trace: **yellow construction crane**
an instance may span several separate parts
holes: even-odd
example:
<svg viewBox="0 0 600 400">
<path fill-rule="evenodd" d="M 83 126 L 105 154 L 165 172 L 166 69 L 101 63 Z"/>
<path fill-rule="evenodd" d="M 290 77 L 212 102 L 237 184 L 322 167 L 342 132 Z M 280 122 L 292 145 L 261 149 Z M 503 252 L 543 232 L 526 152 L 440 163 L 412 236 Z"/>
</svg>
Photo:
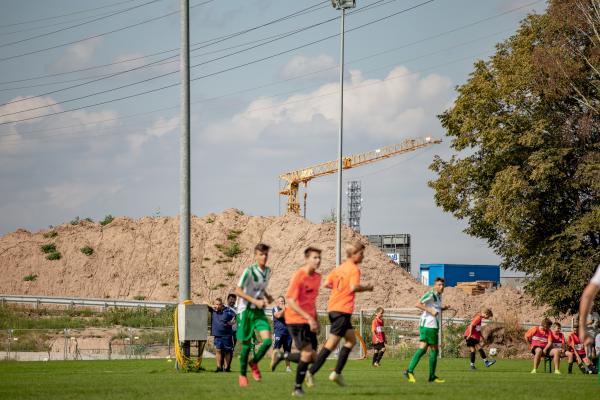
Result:
<svg viewBox="0 0 600 400">
<path fill-rule="evenodd" d="M 300 205 L 297 198 L 300 183 L 304 183 L 305 187 L 310 180 L 326 175 L 337 173 L 338 163 L 337 159 L 306 168 L 281 174 L 280 179 L 284 180 L 288 184 L 279 194 L 288 196 L 287 211 L 296 214 L 300 214 Z M 409 152 L 435 144 L 442 143 L 440 139 L 427 137 L 423 138 L 407 139 L 398 144 L 391 145 L 371 151 L 345 157 L 342 164 L 344 169 L 348 169 L 357 167 L 401 154 Z M 304 196 L 304 209 L 306 214 L 306 199 L 307 195 L 305 191 Z"/>
</svg>

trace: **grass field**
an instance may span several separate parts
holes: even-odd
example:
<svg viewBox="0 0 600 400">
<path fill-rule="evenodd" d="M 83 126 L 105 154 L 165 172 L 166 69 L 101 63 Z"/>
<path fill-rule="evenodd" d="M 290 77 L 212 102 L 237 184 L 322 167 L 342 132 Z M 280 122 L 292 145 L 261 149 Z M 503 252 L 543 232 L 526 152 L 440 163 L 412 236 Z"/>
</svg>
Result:
<svg viewBox="0 0 600 400">
<path fill-rule="evenodd" d="M 280 371 L 273 373 L 263 371 L 263 381 L 259 383 L 251 381 L 251 386 L 242 390 L 237 385 L 237 374 L 208 372 L 183 374 L 175 371 L 172 364 L 162 360 L 129 360 L 125 361 L 104 361 L 0 362 L 0 398 L 17 400 L 24 399 L 81 399 L 90 400 L 125 399 L 129 400 L 148 399 L 271 399 L 290 398 L 293 385 L 294 374 Z M 318 374 L 316 387 L 307 390 L 307 398 L 336 400 L 341 398 L 412 399 L 422 399 L 436 397 L 444 400 L 476 398 L 505 399 L 570 399 L 575 398 L 600 399 L 600 387 L 597 376 L 585 376 L 578 372 L 567 376 L 565 364 L 561 376 L 542 373 L 530 375 L 531 361 L 521 360 L 500 361 L 490 369 L 481 368 L 476 371 L 467 370 L 468 361 L 464 359 L 445 359 L 440 362 L 438 375 L 446 379 L 446 384 L 430 384 L 426 382 L 427 361 L 424 357 L 416 372 L 417 384 L 408 384 L 400 373 L 409 362 L 387 359 L 379 369 L 371 368 L 369 360 L 349 361 L 344 372 L 348 386 L 341 388 L 326 380 L 333 362 L 328 362 Z M 209 370 L 215 367 L 212 360 L 206 360 L 204 364 Z M 264 362 L 262 370 L 268 369 Z"/>
</svg>

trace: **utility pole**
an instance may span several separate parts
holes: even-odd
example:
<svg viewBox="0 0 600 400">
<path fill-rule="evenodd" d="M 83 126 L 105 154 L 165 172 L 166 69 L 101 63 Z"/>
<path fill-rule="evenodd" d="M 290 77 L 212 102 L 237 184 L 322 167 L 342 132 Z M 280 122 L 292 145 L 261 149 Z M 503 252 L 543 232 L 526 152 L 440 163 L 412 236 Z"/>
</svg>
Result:
<svg viewBox="0 0 600 400">
<path fill-rule="evenodd" d="M 180 208 L 179 247 L 179 299 L 180 303 L 191 299 L 190 272 L 190 160 L 190 93 L 189 44 L 189 0 L 180 0 L 180 27 L 181 31 L 180 58 L 180 77 L 181 81 L 180 102 Z M 190 342 L 183 342 L 184 355 L 189 356 L 190 350 Z"/>
<path fill-rule="evenodd" d="M 354 8 L 356 5 L 356 0 L 332 0 L 332 4 L 336 9 L 341 10 L 340 54 L 340 115 L 338 141 L 338 159 L 337 194 L 336 233 L 336 265 L 341 264 L 341 240 L 342 218 L 342 180 L 343 158 L 343 114 L 344 62 L 344 50 L 345 28 L 345 13 L 347 8 Z"/>
</svg>

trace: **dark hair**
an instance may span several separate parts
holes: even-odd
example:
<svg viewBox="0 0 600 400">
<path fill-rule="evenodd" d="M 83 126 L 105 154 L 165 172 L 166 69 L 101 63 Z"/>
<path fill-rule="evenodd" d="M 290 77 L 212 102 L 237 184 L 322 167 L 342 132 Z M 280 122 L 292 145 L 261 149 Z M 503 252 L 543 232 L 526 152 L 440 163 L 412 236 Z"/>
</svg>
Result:
<svg viewBox="0 0 600 400">
<path fill-rule="evenodd" d="M 563 326 L 558 322 L 554 322 L 554 323 L 553 325 L 558 328 L 560 328 Z"/>
<path fill-rule="evenodd" d="M 315 247 L 309 246 L 304 251 L 304 256 L 307 257 L 311 254 L 309 253 L 317 253 L 320 255 L 322 252 L 322 250 Z"/>
<path fill-rule="evenodd" d="M 218 302 L 222 304 L 223 304 L 223 302 L 222 298 L 219 297 L 215 299 L 214 302 Z"/>
<path fill-rule="evenodd" d="M 441 277 L 436 277 L 434 283 L 439 282 L 445 283 L 445 279 Z"/>
<path fill-rule="evenodd" d="M 237 298 L 236 294 L 232 293 L 230 293 L 229 295 L 228 293 L 227 299 L 229 300 L 230 298 L 237 299 Z"/>
<path fill-rule="evenodd" d="M 548 327 L 546 326 L 550 326 L 552 325 L 552 321 L 548 318 L 544 318 L 542 321 L 541 326 Z"/>
<path fill-rule="evenodd" d="M 268 253 L 270 248 L 269 246 L 263 243 L 259 243 L 254 247 L 255 252 Z"/>
<path fill-rule="evenodd" d="M 384 311 L 383 307 L 377 307 L 375 311 L 375 314 L 382 312 L 384 312 Z"/>
</svg>

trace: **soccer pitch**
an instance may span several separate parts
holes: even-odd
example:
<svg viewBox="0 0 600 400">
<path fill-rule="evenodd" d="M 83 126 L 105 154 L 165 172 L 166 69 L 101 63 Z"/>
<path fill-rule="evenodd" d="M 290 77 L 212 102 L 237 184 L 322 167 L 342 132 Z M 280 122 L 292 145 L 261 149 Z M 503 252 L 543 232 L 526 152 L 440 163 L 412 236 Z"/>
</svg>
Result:
<svg viewBox="0 0 600 400">
<path fill-rule="evenodd" d="M 83 399 L 87 400 L 140 399 L 250 399 L 254 400 L 290 398 L 293 385 L 294 373 L 286 373 L 283 368 L 275 373 L 267 372 L 267 362 L 262 363 L 263 381 L 257 384 L 250 378 L 250 387 L 242 389 L 237 384 L 237 373 L 219 373 L 209 372 L 214 366 L 213 360 L 205 360 L 204 365 L 209 371 L 198 373 L 179 373 L 173 369 L 173 364 L 162 360 L 128 360 L 114 361 L 0 362 L 0 399 Z M 600 387 L 597 376 L 585 376 L 578 371 L 571 375 L 566 375 L 566 364 L 561 376 L 541 372 L 535 375 L 530 374 L 531 362 L 527 360 L 499 360 L 497 364 L 488 370 L 481 366 L 477 371 L 469 371 L 467 359 L 442 359 L 438 365 L 438 375 L 446 379 L 446 384 L 430 384 L 426 382 L 427 360 L 423 360 L 415 372 L 418 382 L 410 385 L 401 374 L 408 362 L 384 358 L 382 367 L 376 369 L 371 367 L 369 360 L 349 361 L 344 371 L 348 387 L 339 387 L 327 380 L 328 372 L 335 365 L 330 360 L 316 378 L 317 386 L 307 390 L 307 398 L 335 400 L 343 398 L 410 399 L 438 398 L 447 399 L 489 398 L 494 399 L 570 399 L 575 398 L 594 399 L 600 397 Z"/>
</svg>

